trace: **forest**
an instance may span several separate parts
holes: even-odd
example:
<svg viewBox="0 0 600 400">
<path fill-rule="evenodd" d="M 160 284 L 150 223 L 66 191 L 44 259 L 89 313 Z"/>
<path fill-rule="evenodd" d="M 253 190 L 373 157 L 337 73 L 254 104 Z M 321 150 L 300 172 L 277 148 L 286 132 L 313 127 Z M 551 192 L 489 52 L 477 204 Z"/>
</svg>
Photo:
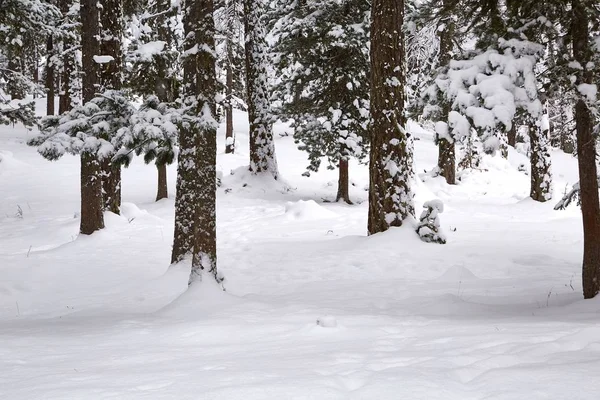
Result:
<svg viewBox="0 0 600 400">
<path fill-rule="evenodd" d="M 600 2 L 589 0 L 0 0 L 0 398 L 21 399 L 495 399 L 598 398 L 600 366 L 600 156 Z"/>
</svg>

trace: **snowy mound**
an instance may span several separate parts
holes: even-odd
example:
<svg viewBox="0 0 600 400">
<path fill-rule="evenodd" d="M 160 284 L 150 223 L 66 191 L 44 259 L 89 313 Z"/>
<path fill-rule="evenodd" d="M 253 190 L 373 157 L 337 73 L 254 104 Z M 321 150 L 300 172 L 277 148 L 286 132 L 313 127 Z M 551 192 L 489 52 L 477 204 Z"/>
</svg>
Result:
<svg viewBox="0 0 600 400">
<path fill-rule="evenodd" d="M 306 201 L 300 200 L 296 202 L 287 202 L 285 206 L 285 214 L 288 219 L 299 220 L 316 220 L 320 219 L 333 218 L 338 216 L 334 212 L 330 211 L 316 203 L 314 200 L 308 200 Z"/>
<path fill-rule="evenodd" d="M 463 266 L 456 265 L 451 267 L 439 277 L 435 281 L 447 282 L 469 281 L 478 279 L 470 270 Z"/>
<path fill-rule="evenodd" d="M 14 158 L 13 153 L 9 151 L 0 150 L 0 173 L 6 170 L 10 169 L 14 169 L 18 167 L 22 167 L 26 166 L 26 164 Z"/>
</svg>

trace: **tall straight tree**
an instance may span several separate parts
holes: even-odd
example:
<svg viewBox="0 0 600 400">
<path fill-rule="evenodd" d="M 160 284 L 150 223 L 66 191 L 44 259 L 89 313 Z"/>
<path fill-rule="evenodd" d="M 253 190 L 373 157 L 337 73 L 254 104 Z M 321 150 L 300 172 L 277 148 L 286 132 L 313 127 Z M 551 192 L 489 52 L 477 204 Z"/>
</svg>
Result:
<svg viewBox="0 0 600 400">
<path fill-rule="evenodd" d="M 180 152 L 178 162 L 178 172 L 175 207 L 175 227 L 172 263 L 180 262 L 188 255 L 192 254 L 192 264 L 189 285 L 202 280 L 204 274 L 218 281 L 217 272 L 216 233 L 216 133 L 217 123 L 213 116 L 215 112 L 216 81 L 215 60 L 215 28 L 213 16 L 214 8 L 213 0 L 188 0 L 185 4 L 183 21 L 185 33 L 183 60 L 183 100 L 184 114 L 179 133 Z"/>
<path fill-rule="evenodd" d="M 404 220 L 414 215 L 413 196 L 411 188 L 412 168 L 412 138 L 406 130 L 406 118 L 404 114 L 405 87 L 404 36 L 402 29 L 404 14 L 404 0 L 373 0 L 371 10 L 371 94 L 370 98 L 371 126 L 370 180 L 369 199 L 368 233 L 373 234 L 384 231 L 394 226 L 401 226 Z"/>
<path fill-rule="evenodd" d="M 97 230 L 104 228 L 102 196 L 102 186 L 100 162 L 95 152 L 90 152 L 83 149 L 80 154 L 81 160 L 81 209 L 80 234 L 91 234 Z M 80 12 L 82 27 L 82 35 L 81 39 L 82 49 L 82 64 L 84 72 L 82 86 L 83 103 L 93 100 L 98 82 L 98 66 L 93 57 L 99 53 L 100 49 L 98 38 L 100 34 L 98 4 L 96 0 L 82 0 L 80 6 Z"/>
<path fill-rule="evenodd" d="M 102 60 L 100 71 L 100 86 L 102 90 L 120 90 L 122 87 L 122 65 L 121 42 L 123 29 L 122 22 L 122 0 L 100 0 L 101 8 L 100 14 L 101 30 L 100 54 L 107 59 Z M 104 198 L 103 200 L 105 209 L 116 214 L 120 214 L 121 197 L 121 165 L 112 162 L 112 154 L 106 156 L 101 160 L 102 174 L 102 183 Z"/>
<path fill-rule="evenodd" d="M 582 279 L 584 298 L 594 298 L 600 291 L 600 212 L 596 160 L 596 139 L 593 132 L 594 118 L 584 94 L 586 87 L 591 89 L 594 82 L 593 71 L 594 66 L 591 60 L 590 33 L 589 26 L 591 22 L 590 17 L 594 0 L 571 0 L 573 16 L 572 20 L 571 31 L 573 46 L 573 59 L 579 65 L 575 70 L 577 88 L 581 93 L 575 107 L 576 132 L 577 136 L 577 149 L 580 185 L 580 199 L 583 221 L 583 227 L 584 241 Z"/>
<path fill-rule="evenodd" d="M 266 30 L 264 18 L 265 14 L 264 0 L 244 0 L 245 54 L 248 111 L 249 120 L 250 160 L 249 170 L 254 174 L 269 173 L 277 180 L 278 173 L 273 136 L 270 110 L 266 53 Z"/>
</svg>

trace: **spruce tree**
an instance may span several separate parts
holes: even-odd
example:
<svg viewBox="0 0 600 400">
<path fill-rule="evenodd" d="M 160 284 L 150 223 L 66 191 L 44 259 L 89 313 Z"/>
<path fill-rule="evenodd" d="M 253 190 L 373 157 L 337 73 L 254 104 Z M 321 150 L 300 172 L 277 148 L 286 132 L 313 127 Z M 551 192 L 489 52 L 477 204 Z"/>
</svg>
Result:
<svg viewBox="0 0 600 400">
<path fill-rule="evenodd" d="M 370 100 L 371 128 L 370 176 L 369 199 L 368 232 L 372 234 L 384 231 L 394 226 L 401 226 L 406 219 L 414 215 L 413 196 L 411 188 L 411 181 L 413 176 L 412 137 L 406 129 L 406 118 L 404 113 L 405 73 L 404 36 L 401 29 L 404 17 L 404 0 L 373 0 L 371 10 L 371 95 Z"/>
<path fill-rule="evenodd" d="M 278 74 L 280 81 L 275 90 L 282 104 L 278 116 L 284 120 L 291 120 L 294 131 L 294 138 L 300 149 L 307 151 L 310 163 L 308 171 L 318 171 L 322 158 L 326 157 L 329 169 L 338 166 L 339 176 L 336 200 L 350 203 L 348 162 L 351 157 L 363 159 L 366 155 L 368 141 L 369 73 L 368 35 L 369 3 L 363 0 L 329 1 L 309 1 L 301 5 L 293 1 L 289 2 L 286 15 L 278 21 L 275 32 L 279 39 L 276 45 Z"/>
</svg>

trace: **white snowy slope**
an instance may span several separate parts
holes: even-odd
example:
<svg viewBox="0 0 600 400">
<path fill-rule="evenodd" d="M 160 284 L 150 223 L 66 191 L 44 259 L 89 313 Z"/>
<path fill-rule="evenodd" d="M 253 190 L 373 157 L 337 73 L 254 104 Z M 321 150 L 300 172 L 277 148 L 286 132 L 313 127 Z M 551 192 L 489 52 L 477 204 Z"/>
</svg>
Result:
<svg viewBox="0 0 600 400">
<path fill-rule="evenodd" d="M 0 399 L 21 400 L 44 399 L 245 399 L 433 399 L 456 400 L 485 399 L 599 399 L 600 382 L 600 300 L 582 301 L 580 280 L 581 224 L 578 208 L 554 212 L 554 201 L 541 205 L 528 199 L 529 177 L 516 169 L 527 158 L 512 150 L 509 159 L 485 158 L 481 170 L 462 174 L 460 184 L 450 188 L 441 178 L 427 178 L 422 172 L 434 167 L 437 151 L 430 134 L 414 126 L 417 175 L 424 179 L 416 187 L 417 213 L 425 201 L 439 199 L 445 204 L 440 222 L 449 242 L 445 245 L 423 243 L 409 227 L 366 238 L 367 167 L 351 164 L 351 194 L 356 206 L 332 203 L 336 190 L 336 171 L 323 171 L 308 178 L 300 176 L 308 162 L 289 137 L 276 136 L 277 156 L 284 182 L 271 182 L 249 177 L 245 171 L 248 152 L 245 113 L 236 116 L 237 154 L 224 155 L 224 131 L 219 130 L 219 168 L 224 176 L 218 199 L 219 267 L 226 276 L 226 294 L 206 283 L 185 294 L 188 271 L 181 266 L 168 271 L 173 224 L 174 167 L 169 168 L 170 199 L 154 204 L 156 169 L 136 159 L 123 175 L 123 216 L 106 214 L 106 229 L 89 237 L 78 237 L 79 166 L 77 157 L 67 156 L 57 162 L 48 162 L 24 144 L 27 131 L 18 127 L 0 127 Z M 576 162 L 570 156 L 554 151 L 555 199 L 577 179 Z"/>
</svg>

